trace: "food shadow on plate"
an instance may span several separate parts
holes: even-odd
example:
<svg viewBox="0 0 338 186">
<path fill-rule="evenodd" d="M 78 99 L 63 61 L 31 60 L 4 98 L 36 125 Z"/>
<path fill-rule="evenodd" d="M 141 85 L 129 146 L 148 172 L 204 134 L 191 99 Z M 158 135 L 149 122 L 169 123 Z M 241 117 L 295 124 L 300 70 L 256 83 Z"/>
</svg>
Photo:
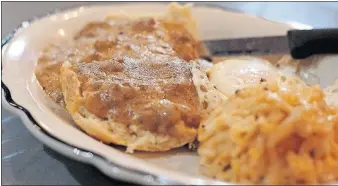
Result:
<svg viewBox="0 0 338 186">
<path fill-rule="evenodd" d="M 189 154 L 197 154 L 196 151 L 191 150 L 187 147 L 189 146 L 183 146 L 183 147 L 172 149 L 168 151 L 160 152 L 151 152 L 135 151 L 133 154 L 133 156 L 143 159 L 161 158 L 168 158 L 173 156 Z"/>
<path fill-rule="evenodd" d="M 46 153 L 48 155 L 65 165 L 65 166 L 68 170 L 75 180 L 77 180 L 80 185 L 130 185 L 134 185 L 134 184 L 122 182 L 110 178 L 102 173 L 94 167 L 90 165 L 86 164 L 73 160 L 61 155 L 58 153 L 52 150 L 48 147 L 43 145 L 43 149 Z"/>
<path fill-rule="evenodd" d="M 143 160 L 150 164 L 163 168 L 177 172 L 181 172 L 191 176 L 196 176 L 204 178 L 204 176 L 200 174 L 199 169 L 195 167 L 186 166 L 187 164 L 194 165 L 198 165 L 199 160 L 199 156 L 197 154 L 196 150 L 192 150 L 188 148 L 188 145 L 182 147 L 169 150 L 170 151 L 158 152 L 146 152 L 136 151 L 132 154 L 133 156 Z"/>
</svg>

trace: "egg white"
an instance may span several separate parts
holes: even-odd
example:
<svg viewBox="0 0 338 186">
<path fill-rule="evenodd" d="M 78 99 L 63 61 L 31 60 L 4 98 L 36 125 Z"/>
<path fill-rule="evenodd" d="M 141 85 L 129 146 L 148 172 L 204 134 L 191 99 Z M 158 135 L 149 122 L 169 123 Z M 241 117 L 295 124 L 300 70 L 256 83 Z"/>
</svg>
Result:
<svg viewBox="0 0 338 186">
<path fill-rule="evenodd" d="M 214 84 L 218 91 L 219 91 L 223 94 L 228 97 L 234 94 L 235 91 L 252 85 L 258 84 L 262 81 L 268 81 L 266 82 L 273 81 L 279 79 L 281 74 L 278 71 L 271 63 L 265 60 L 257 58 L 236 58 L 232 59 L 229 59 L 218 63 L 211 67 L 208 73 L 209 79 L 212 84 Z"/>
</svg>

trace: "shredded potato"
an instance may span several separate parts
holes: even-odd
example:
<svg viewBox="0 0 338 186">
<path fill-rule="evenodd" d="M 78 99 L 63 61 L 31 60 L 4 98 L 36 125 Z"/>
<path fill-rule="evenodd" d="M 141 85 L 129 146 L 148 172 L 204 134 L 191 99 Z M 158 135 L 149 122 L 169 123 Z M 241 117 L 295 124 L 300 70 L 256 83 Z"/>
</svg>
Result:
<svg viewBox="0 0 338 186">
<path fill-rule="evenodd" d="M 310 87 L 306 85 L 301 81 L 295 78 L 289 79 L 282 77 L 281 81 L 268 84 L 264 82 L 258 85 L 240 90 L 224 104 L 213 111 L 207 120 L 200 126 L 198 139 L 200 143 L 198 152 L 201 157 L 202 172 L 217 179 L 239 183 L 272 184 L 307 184 L 330 183 L 335 182 L 338 178 L 338 122 L 337 109 L 326 105 L 323 92 L 318 86 Z"/>
</svg>

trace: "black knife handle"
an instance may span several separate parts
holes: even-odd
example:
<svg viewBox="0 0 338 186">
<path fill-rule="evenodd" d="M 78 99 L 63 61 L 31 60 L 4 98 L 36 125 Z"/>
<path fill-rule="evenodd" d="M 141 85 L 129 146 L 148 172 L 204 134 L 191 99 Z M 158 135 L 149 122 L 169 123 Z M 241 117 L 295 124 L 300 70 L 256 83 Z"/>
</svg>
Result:
<svg viewBox="0 0 338 186">
<path fill-rule="evenodd" d="M 331 29 L 324 29 L 302 30 L 291 30 L 287 32 L 288 41 L 291 55 L 295 59 L 302 59 L 310 56 L 316 54 L 338 54 L 338 28 L 333 28 Z"/>
</svg>

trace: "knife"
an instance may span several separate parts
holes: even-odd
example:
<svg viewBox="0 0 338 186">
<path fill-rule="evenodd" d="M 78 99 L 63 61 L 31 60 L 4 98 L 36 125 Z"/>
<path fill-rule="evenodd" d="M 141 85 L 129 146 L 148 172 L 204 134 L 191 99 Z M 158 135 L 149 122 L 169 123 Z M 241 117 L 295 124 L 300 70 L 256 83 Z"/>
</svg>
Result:
<svg viewBox="0 0 338 186">
<path fill-rule="evenodd" d="M 295 59 L 303 59 L 316 54 L 338 54 L 338 28 L 334 28 L 330 29 L 323 29 L 301 30 L 289 30 L 285 36 L 254 37 L 250 38 L 227 39 L 215 40 L 208 40 L 204 41 L 204 43 L 209 52 L 209 55 L 214 56 L 241 55 L 251 55 L 274 54 L 289 54 Z"/>
</svg>

